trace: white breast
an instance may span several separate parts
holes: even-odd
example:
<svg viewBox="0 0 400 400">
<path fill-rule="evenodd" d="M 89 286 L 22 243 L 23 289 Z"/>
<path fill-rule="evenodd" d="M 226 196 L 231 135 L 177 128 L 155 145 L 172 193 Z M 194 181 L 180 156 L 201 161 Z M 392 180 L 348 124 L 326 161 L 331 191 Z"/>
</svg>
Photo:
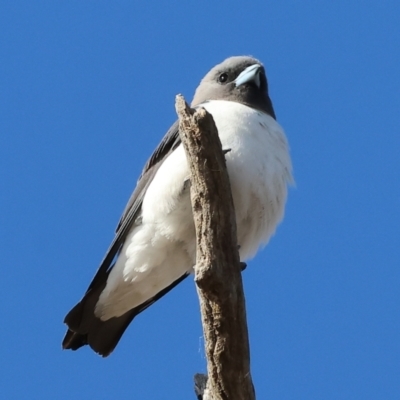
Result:
<svg viewBox="0 0 400 400">
<path fill-rule="evenodd" d="M 254 255 L 260 245 L 265 244 L 274 232 L 278 223 L 282 219 L 287 193 L 287 183 L 292 180 L 291 165 L 286 138 L 280 125 L 269 115 L 241 104 L 229 101 L 211 101 L 204 104 L 205 108 L 213 115 L 224 150 L 230 149 L 226 156 L 235 208 L 241 257 L 244 260 Z M 157 224 L 158 232 L 174 240 L 184 243 L 193 258 L 195 253 L 194 228 L 191 216 L 191 206 L 188 192 L 182 193 L 183 183 L 190 175 L 182 144 L 164 161 L 148 190 L 143 202 L 143 223 Z"/>
<path fill-rule="evenodd" d="M 269 115 L 238 103 L 226 101 L 212 101 L 203 105 L 213 116 L 219 132 L 223 148 L 232 150 L 226 155 L 228 172 L 230 177 L 232 192 L 235 208 L 238 233 L 238 242 L 240 246 L 241 259 L 245 260 L 254 255 L 260 245 L 265 245 L 275 230 L 283 215 L 287 194 L 287 184 L 292 182 L 292 169 L 286 137 L 280 125 Z"/>
<path fill-rule="evenodd" d="M 120 315 L 149 299 L 187 272 L 191 272 L 195 263 L 196 243 L 189 191 L 183 184 L 190 176 L 185 154 L 181 145 L 164 161 L 157 172 L 144 197 L 142 207 L 142 223 L 132 229 L 109 276 L 106 287 L 102 294 L 96 307 L 96 315 L 104 319 Z M 213 115 L 224 150 L 230 149 L 226 157 L 236 215 L 238 238 L 241 260 L 245 260 L 254 255 L 260 245 L 266 244 L 282 217 L 287 194 L 287 183 L 292 180 L 291 165 L 286 138 L 280 125 L 270 116 L 238 103 L 226 101 L 211 101 L 203 105 Z"/>
</svg>

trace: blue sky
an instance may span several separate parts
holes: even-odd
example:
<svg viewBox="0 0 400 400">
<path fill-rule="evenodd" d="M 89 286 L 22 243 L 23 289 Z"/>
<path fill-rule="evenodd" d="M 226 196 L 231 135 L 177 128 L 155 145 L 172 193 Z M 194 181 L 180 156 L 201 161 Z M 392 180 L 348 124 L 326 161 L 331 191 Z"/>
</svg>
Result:
<svg viewBox="0 0 400 400">
<path fill-rule="evenodd" d="M 290 190 L 285 219 L 267 248 L 258 254 L 244 273 L 254 385 L 259 399 L 400 399 L 400 283 L 399 230 L 400 170 L 399 166 L 400 104 L 400 3 L 396 1 L 339 1 L 167 2 L 151 1 L 143 2 L 117 1 L 2 1 L 0 8 L 0 67 L 1 279 L 0 382 L 4 399 L 193 399 L 192 374 L 206 370 L 198 303 L 193 281 L 189 279 L 135 320 L 112 355 L 104 360 L 86 348 L 77 352 L 61 351 L 64 315 L 83 294 L 113 236 L 114 228 L 146 159 L 175 119 L 174 96 L 181 92 L 190 100 L 200 79 L 214 65 L 230 55 L 252 54 L 264 62 L 268 73 L 271 95 L 279 121 L 284 127 L 290 143 L 297 186 Z"/>
</svg>

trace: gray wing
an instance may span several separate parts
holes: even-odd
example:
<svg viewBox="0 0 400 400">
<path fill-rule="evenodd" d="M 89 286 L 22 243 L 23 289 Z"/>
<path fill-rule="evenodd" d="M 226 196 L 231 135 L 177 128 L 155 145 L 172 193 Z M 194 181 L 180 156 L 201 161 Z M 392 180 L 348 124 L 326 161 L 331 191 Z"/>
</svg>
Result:
<svg viewBox="0 0 400 400">
<path fill-rule="evenodd" d="M 144 195 L 149 185 L 153 179 L 158 169 L 162 165 L 162 161 L 174 150 L 178 147 L 181 142 L 179 135 L 179 123 L 177 120 L 168 131 L 145 165 L 141 174 L 138 180 L 137 185 L 128 202 L 122 214 L 122 216 L 116 228 L 116 235 L 118 232 L 125 222 L 125 221 L 129 216 L 132 210 L 140 209 Z"/>
<path fill-rule="evenodd" d="M 179 124 L 177 120 L 168 131 L 145 165 L 141 174 L 138 180 L 137 185 L 130 198 L 124 210 L 121 218 L 117 226 L 115 236 L 95 276 L 88 289 L 89 290 L 96 284 L 98 279 L 103 280 L 103 274 L 108 274 L 113 265 L 113 261 L 122 247 L 128 234 L 137 218 L 141 215 L 141 207 L 144 196 L 147 190 L 163 161 L 170 153 L 178 147 L 181 142 L 179 135 Z"/>
<path fill-rule="evenodd" d="M 145 166 L 134 191 L 124 211 L 121 219 L 117 227 L 115 236 L 100 266 L 81 301 L 72 308 L 63 321 L 69 326 L 62 343 L 63 348 L 75 350 L 88 344 L 98 353 L 103 356 L 110 355 L 133 318 L 163 296 L 185 278 L 187 274 L 183 275 L 174 282 L 140 305 L 121 316 L 112 318 L 104 322 L 95 316 L 94 310 L 99 297 L 106 285 L 107 279 L 110 272 L 131 228 L 141 213 L 142 202 L 146 191 L 163 161 L 171 152 L 179 146 L 180 142 L 178 127 L 178 122 L 175 122 L 164 137 Z"/>
</svg>

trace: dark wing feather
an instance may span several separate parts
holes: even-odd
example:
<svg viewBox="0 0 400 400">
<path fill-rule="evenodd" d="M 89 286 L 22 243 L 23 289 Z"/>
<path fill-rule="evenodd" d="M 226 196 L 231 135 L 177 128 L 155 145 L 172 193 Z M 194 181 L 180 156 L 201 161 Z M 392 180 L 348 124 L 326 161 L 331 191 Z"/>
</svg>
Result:
<svg viewBox="0 0 400 400">
<path fill-rule="evenodd" d="M 83 298 L 67 315 L 64 321 L 69 329 L 63 341 L 63 348 L 76 349 L 86 344 L 90 345 L 96 351 L 105 356 L 109 354 L 118 342 L 124 331 L 135 316 L 157 300 L 179 283 L 186 275 L 180 278 L 155 296 L 139 306 L 118 318 L 113 318 L 107 321 L 102 321 L 94 316 L 94 309 L 100 295 L 106 284 L 108 276 L 114 264 L 115 259 L 122 247 L 136 219 L 140 216 L 142 203 L 146 191 L 163 161 L 171 152 L 179 146 L 180 142 L 178 120 L 170 128 L 146 164 L 139 179 L 136 187 L 124 211 L 116 230 L 116 234 Z"/>
<path fill-rule="evenodd" d="M 157 293 L 157 295 L 119 317 L 112 318 L 106 321 L 102 321 L 94 316 L 92 311 L 86 319 L 85 325 L 78 330 L 74 330 L 71 325 L 63 339 L 62 345 L 64 349 L 76 350 L 85 345 L 89 345 L 97 353 L 104 357 L 108 356 L 114 349 L 118 343 L 126 329 L 132 321 L 134 317 L 149 307 L 175 287 L 189 275 L 185 274 L 178 279 L 174 281 L 171 285 Z"/>
<path fill-rule="evenodd" d="M 179 121 L 176 121 L 168 131 L 152 155 L 145 165 L 141 174 L 138 180 L 137 186 L 135 190 L 132 194 L 123 212 L 122 216 L 116 229 L 117 233 L 124 224 L 126 219 L 128 219 L 134 209 L 138 199 L 137 192 L 142 186 L 146 185 L 145 190 L 148 187 L 155 175 L 158 169 L 161 165 L 160 161 L 164 160 L 170 153 L 178 147 L 181 142 L 179 135 Z M 140 205 L 143 198 L 142 196 L 140 199 Z"/>
</svg>

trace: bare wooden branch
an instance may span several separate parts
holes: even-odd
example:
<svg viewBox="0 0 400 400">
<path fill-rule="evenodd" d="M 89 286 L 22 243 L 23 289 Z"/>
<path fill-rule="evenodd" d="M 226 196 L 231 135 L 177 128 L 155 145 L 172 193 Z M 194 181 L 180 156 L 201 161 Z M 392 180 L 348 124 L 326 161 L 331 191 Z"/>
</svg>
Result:
<svg viewBox="0 0 400 400">
<path fill-rule="evenodd" d="M 191 173 L 191 197 L 197 240 L 197 260 L 195 268 L 195 280 L 199 297 L 205 341 L 208 374 L 207 391 L 207 400 L 254 400 L 255 395 L 250 372 L 250 356 L 241 271 L 236 234 L 236 225 L 231 190 L 224 156 L 213 117 L 203 109 L 196 110 L 190 109 L 182 96 L 178 95 L 176 99 L 176 108 L 180 122 L 179 127 L 181 139 L 185 149 Z M 223 149 L 225 152 L 231 149 Z"/>
</svg>

